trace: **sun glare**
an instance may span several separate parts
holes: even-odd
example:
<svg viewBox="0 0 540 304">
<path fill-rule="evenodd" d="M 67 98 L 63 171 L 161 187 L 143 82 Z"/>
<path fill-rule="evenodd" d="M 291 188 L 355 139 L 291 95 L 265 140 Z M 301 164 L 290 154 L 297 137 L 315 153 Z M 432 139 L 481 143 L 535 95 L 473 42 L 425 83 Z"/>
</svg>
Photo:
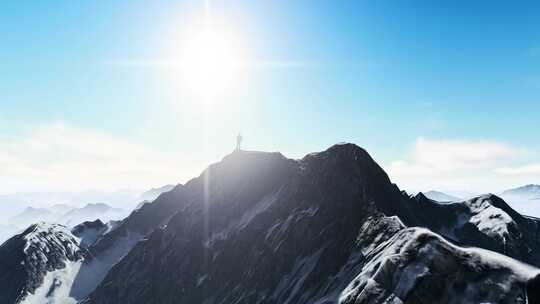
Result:
<svg viewBox="0 0 540 304">
<path fill-rule="evenodd" d="M 180 47 L 180 65 L 183 83 L 191 90 L 195 93 L 207 97 L 215 97 L 232 89 L 238 80 L 238 76 L 241 57 L 237 40 L 229 33 L 208 27 L 189 34 Z"/>
</svg>

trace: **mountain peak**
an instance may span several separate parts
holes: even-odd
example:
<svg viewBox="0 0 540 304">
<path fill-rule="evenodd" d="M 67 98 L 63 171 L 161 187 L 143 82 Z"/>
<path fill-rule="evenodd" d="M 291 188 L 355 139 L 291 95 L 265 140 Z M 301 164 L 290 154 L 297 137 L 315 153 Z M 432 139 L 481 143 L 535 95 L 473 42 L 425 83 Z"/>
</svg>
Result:
<svg viewBox="0 0 540 304">
<path fill-rule="evenodd" d="M 519 220 L 523 217 L 507 204 L 503 199 L 496 195 L 491 193 L 487 193 L 489 194 L 484 194 L 474 198 L 473 198 L 468 201 L 487 201 L 493 206 L 502 210 L 508 214 L 515 220 Z"/>
<path fill-rule="evenodd" d="M 391 181 L 386 173 L 369 154 L 366 150 L 355 144 L 349 143 L 340 143 L 332 146 L 326 150 L 321 152 L 308 154 L 301 160 L 306 164 L 313 164 L 318 172 L 325 172 L 329 174 L 340 174 L 353 175 L 355 179 L 359 182 L 358 185 L 369 185 L 369 188 L 379 190 L 391 185 Z"/>
<path fill-rule="evenodd" d="M 355 144 L 351 143 L 342 142 L 333 145 L 324 151 L 320 152 L 316 152 L 306 155 L 306 157 L 325 156 L 343 157 L 352 156 L 356 156 L 356 157 L 360 156 L 365 157 L 371 159 L 371 157 L 367 151 L 359 146 Z"/>
<path fill-rule="evenodd" d="M 204 170 L 200 177 L 192 180 L 187 184 L 201 182 L 204 180 L 204 176 L 206 175 L 213 179 L 218 175 L 235 180 L 245 178 L 249 176 L 253 177 L 259 175 L 263 172 L 271 172 L 277 170 L 280 168 L 287 167 L 295 161 L 288 159 L 278 152 L 242 151 L 235 151 L 227 155 L 219 162 L 212 164 Z"/>
<path fill-rule="evenodd" d="M 254 151 L 242 150 L 237 150 L 225 156 L 222 160 L 222 162 L 240 161 L 247 160 L 251 160 L 272 159 L 274 158 L 279 159 L 285 159 L 285 157 L 279 152 Z"/>
<path fill-rule="evenodd" d="M 345 142 L 340 142 L 333 145 L 329 148 L 326 150 L 331 151 L 358 151 L 363 153 L 368 154 L 366 150 L 359 146 L 353 143 Z"/>
<path fill-rule="evenodd" d="M 428 198 L 423 192 L 418 192 L 420 193 L 417 193 L 414 197 L 415 200 L 420 201 L 428 201 L 432 200 Z"/>
</svg>

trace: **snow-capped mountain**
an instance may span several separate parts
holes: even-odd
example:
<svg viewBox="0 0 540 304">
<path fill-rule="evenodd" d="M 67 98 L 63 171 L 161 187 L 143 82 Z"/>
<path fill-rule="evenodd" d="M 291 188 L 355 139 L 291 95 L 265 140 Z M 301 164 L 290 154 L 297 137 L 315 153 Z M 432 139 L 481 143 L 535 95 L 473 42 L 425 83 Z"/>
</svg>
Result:
<svg viewBox="0 0 540 304">
<path fill-rule="evenodd" d="M 311 303 L 322 304 L 341 303 L 537 303 L 540 284 L 540 221 L 520 215 L 496 195 L 485 195 L 473 199 L 442 204 L 429 199 L 422 193 L 412 197 L 398 189 L 365 150 L 351 144 L 339 144 L 319 153 L 312 153 L 300 160 L 288 159 L 278 153 L 236 151 L 207 168 L 200 176 L 161 195 L 155 200 L 134 211 L 122 221 L 108 224 L 98 221 L 78 225 L 70 232 L 83 255 L 69 277 L 62 277 L 69 289 L 67 300 L 78 299 L 85 303 L 161 303 Z"/>
<path fill-rule="evenodd" d="M 450 240 L 463 245 L 479 247 L 501 253 L 533 265 L 540 266 L 540 227 L 540 220 L 524 216 L 515 211 L 502 199 L 492 194 L 484 195 L 465 201 L 442 204 L 434 204 L 421 193 L 413 198 L 418 202 L 418 211 L 424 222 L 418 226 L 426 227 Z"/>
<path fill-rule="evenodd" d="M 71 229 L 62 225 L 43 222 L 32 225 L 20 234 L 13 237 L 0 246 L 0 287 L 0 303 L 21 303 L 25 304 L 56 303 L 76 303 L 81 292 L 95 285 L 96 278 L 88 274 L 94 270 L 87 267 L 88 263 L 96 259 L 88 249 L 98 239 L 115 228 L 118 223 L 113 221 L 106 224 L 99 220 L 89 221 L 80 224 Z"/>
<path fill-rule="evenodd" d="M 521 187 L 506 190 L 499 194 L 501 198 L 508 202 L 511 206 L 519 212 L 523 214 L 531 216 L 540 217 L 540 185 L 533 184 L 529 184 Z"/>
<path fill-rule="evenodd" d="M 28 207 L 20 213 L 7 219 L 5 225 L 0 225 L 0 243 L 6 240 L 12 236 L 16 234 L 21 232 L 29 226 L 35 223 L 43 221 L 50 222 L 54 222 L 58 220 L 59 214 L 46 208 L 40 208 Z"/>
<path fill-rule="evenodd" d="M 477 248 L 464 248 L 453 245 L 440 236 L 424 228 L 408 228 L 401 230 L 372 250 L 366 252 L 366 261 L 358 275 L 347 287 L 340 296 L 340 303 L 346 304 L 365 303 L 513 303 L 538 303 L 538 293 L 540 289 L 540 277 L 538 269 L 509 258 L 503 255 Z"/>
<path fill-rule="evenodd" d="M 69 295 L 73 279 L 86 255 L 86 251 L 79 246 L 79 240 L 64 226 L 56 224 L 50 224 L 42 222 L 31 226 L 22 233 L 13 237 L 0 246 L 0 292 L 0 303 L 65 303 L 76 302 Z"/>
<path fill-rule="evenodd" d="M 540 198 L 540 185 L 533 184 L 529 184 L 524 186 L 507 190 L 503 191 L 501 194 L 502 197 L 515 197 L 520 198 L 524 200 L 531 199 L 536 199 Z"/>
<path fill-rule="evenodd" d="M 423 193 L 427 198 L 440 202 L 449 202 L 461 200 L 459 199 L 461 198 L 451 195 L 438 191 L 436 191 L 432 190 L 432 191 L 423 192 Z"/>
</svg>

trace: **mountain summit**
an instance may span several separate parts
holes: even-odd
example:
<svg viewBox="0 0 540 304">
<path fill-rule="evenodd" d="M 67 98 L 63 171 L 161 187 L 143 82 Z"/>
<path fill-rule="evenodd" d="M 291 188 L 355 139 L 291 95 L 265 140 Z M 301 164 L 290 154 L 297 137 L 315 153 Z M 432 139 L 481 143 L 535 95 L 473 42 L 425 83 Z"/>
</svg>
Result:
<svg viewBox="0 0 540 304">
<path fill-rule="evenodd" d="M 235 151 L 209 167 L 199 176 L 160 195 L 153 202 L 144 204 L 122 221 L 109 226 L 97 221 L 78 226 L 73 232 L 79 239 L 88 234 L 83 249 L 87 253 L 71 281 L 69 295 L 87 304 L 128 303 L 162 304 L 171 303 L 264 303 L 272 304 L 391 303 L 531 303 L 540 287 L 539 269 L 525 264 L 540 265 L 540 221 L 521 216 L 495 195 L 487 195 L 464 201 L 440 204 L 421 194 L 412 197 L 398 188 L 365 150 L 353 144 L 337 144 L 324 151 L 310 154 L 299 160 L 288 159 L 279 153 Z"/>
<path fill-rule="evenodd" d="M 512 303 L 526 298 L 528 282 L 533 282 L 537 272 L 534 267 L 527 268 L 507 257 L 479 249 L 472 254 L 428 230 L 407 230 L 407 226 L 422 226 L 444 233 L 458 243 L 487 247 L 504 253 L 503 238 L 498 238 L 487 230 L 489 215 L 499 212 L 504 223 L 506 213 L 495 197 L 444 206 L 429 200 L 413 199 L 393 185 L 387 175 L 365 150 L 353 144 L 338 144 L 322 152 L 310 154 L 300 160 L 290 160 L 277 153 L 250 152 L 238 151 L 227 156 L 220 162 L 212 165 L 199 177 L 178 188 L 175 195 L 165 196 L 149 205 L 156 208 L 160 205 L 176 208 L 174 214 L 133 248 L 105 277 L 84 303 L 311 303 L 377 303 L 398 302 L 432 303 L 460 295 L 475 301 L 495 301 Z M 474 289 L 466 289 L 465 285 L 481 275 L 505 288 L 493 289 L 491 285 L 478 283 Z M 396 254 L 403 254 L 402 262 L 394 264 L 390 258 Z M 513 256 L 522 256 L 521 249 L 511 247 Z M 451 281 L 441 278 L 458 275 L 459 280 Z M 462 217 L 470 218 L 464 225 L 459 222 Z M 422 255 L 434 249 L 433 255 Z M 386 271 L 375 271 L 382 266 Z M 514 222 L 517 230 L 521 223 Z M 399 248 L 407 248 L 406 254 Z"/>
</svg>

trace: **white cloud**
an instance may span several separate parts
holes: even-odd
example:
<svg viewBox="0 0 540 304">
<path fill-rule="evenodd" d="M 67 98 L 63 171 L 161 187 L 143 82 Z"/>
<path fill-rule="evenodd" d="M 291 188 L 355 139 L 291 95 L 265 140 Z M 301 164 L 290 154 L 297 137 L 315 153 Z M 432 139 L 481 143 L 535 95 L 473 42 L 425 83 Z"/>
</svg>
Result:
<svg viewBox="0 0 540 304">
<path fill-rule="evenodd" d="M 536 174 L 540 175 L 540 163 L 533 163 L 526 165 L 522 166 L 508 167 L 504 167 L 495 169 L 494 172 L 504 175 L 521 175 Z"/>
<path fill-rule="evenodd" d="M 530 176 L 524 176 L 520 179 L 511 179 L 507 176 L 503 176 L 502 172 L 510 172 L 509 168 L 500 170 L 496 168 L 504 168 L 523 158 L 530 156 L 530 150 L 514 147 L 502 142 L 484 140 L 478 141 L 463 140 L 431 139 L 419 138 L 414 143 L 408 154 L 404 159 L 391 162 L 386 168 L 393 180 L 405 189 L 412 191 L 422 191 L 434 189 L 441 190 L 463 190 L 479 192 L 495 192 L 505 187 L 527 181 Z"/>
<path fill-rule="evenodd" d="M 18 191 L 54 191 L 96 189 L 105 189 L 112 190 L 122 188 L 145 189 L 149 187 L 182 181 L 199 173 L 203 166 L 199 163 L 169 155 L 147 146 L 107 134 L 76 128 L 61 121 L 36 128 L 22 136 L 14 138 L 4 138 L 0 140 L 0 194 Z"/>
<path fill-rule="evenodd" d="M 391 165 L 396 168 L 414 167 L 418 170 L 435 171 L 440 172 L 449 171 L 453 171 L 465 168 L 483 168 L 492 166 L 502 160 L 506 160 L 527 153 L 522 149 L 517 149 L 502 143 L 490 141 L 439 140 L 434 140 L 419 138 L 414 144 L 407 161 L 396 161 Z"/>
</svg>

